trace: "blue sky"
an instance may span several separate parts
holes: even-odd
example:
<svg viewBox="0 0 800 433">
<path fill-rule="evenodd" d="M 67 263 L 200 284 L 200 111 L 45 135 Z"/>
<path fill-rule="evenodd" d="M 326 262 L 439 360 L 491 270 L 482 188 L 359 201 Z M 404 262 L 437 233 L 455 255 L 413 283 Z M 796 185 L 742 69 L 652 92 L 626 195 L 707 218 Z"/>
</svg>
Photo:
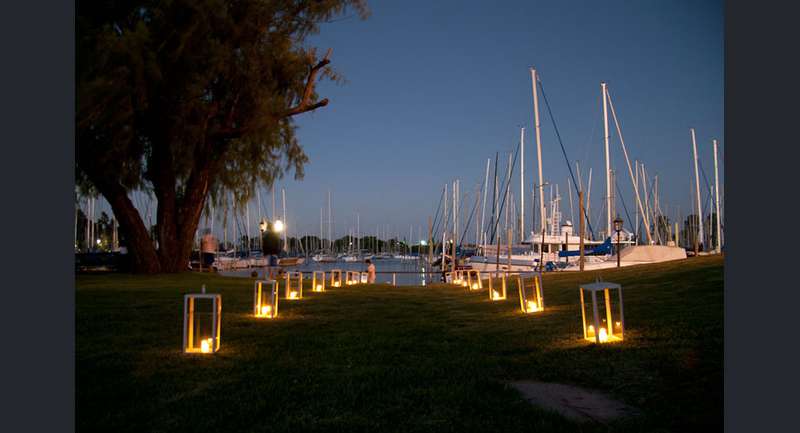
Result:
<svg viewBox="0 0 800 433">
<path fill-rule="evenodd" d="M 593 167 L 592 206 L 599 214 L 604 194 L 601 81 L 608 82 L 631 158 L 645 161 L 648 176 L 659 175 L 661 201 L 670 215 L 688 213 L 693 180 L 689 127 L 696 128 L 700 155 L 708 180 L 713 183 L 712 137 L 720 140 L 720 150 L 724 153 L 723 120 L 723 9 L 720 1 L 564 2 L 505 2 L 465 1 L 405 2 L 371 1 L 372 16 L 364 22 L 353 17 L 326 24 L 311 42 L 322 49 L 333 47 L 332 65 L 347 78 L 346 84 L 321 83 L 317 92 L 331 100 L 330 106 L 297 119 L 299 139 L 310 158 L 303 181 L 285 180 L 279 185 L 286 188 L 290 222 L 302 231 L 319 232 L 319 208 L 325 205 L 327 190 L 333 190 L 336 233 L 345 234 L 359 211 L 362 231 L 374 232 L 378 223 L 408 237 L 409 225 L 425 229 L 427 216 L 435 212 L 443 184 L 458 178 L 465 195 L 483 181 L 486 159 L 500 152 L 503 163 L 519 141 L 519 125 L 526 128 L 526 187 L 530 192 L 536 167 L 532 124 L 533 112 L 529 66 L 537 67 L 570 160 L 580 160 L 585 181 L 589 166 Z M 560 182 L 564 214 L 568 213 L 566 164 L 540 98 L 545 182 Z M 611 151 L 626 205 L 633 218 L 634 198 L 618 139 L 612 137 Z M 530 214 L 530 196 L 526 196 L 526 213 Z M 518 190 L 518 177 L 511 185 Z"/>
<path fill-rule="evenodd" d="M 332 66 L 346 78 L 346 84 L 322 82 L 317 93 L 330 99 L 328 107 L 297 117 L 298 137 L 310 159 L 304 180 L 296 181 L 289 176 L 276 185 L 280 210 L 280 187 L 286 189 L 290 234 L 319 233 L 320 207 L 325 207 L 328 189 L 333 193 L 335 233 L 339 237 L 355 226 L 355 213 L 360 213 L 361 233 L 374 233 L 378 225 L 407 238 L 410 228 L 426 230 L 428 216 L 434 214 L 444 184 L 460 178 L 465 205 L 472 206 L 475 189 L 483 180 L 486 161 L 500 151 L 500 173 L 504 173 L 505 162 L 518 143 L 520 125 L 526 127 L 526 226 L 530 227 L 531 191 L 536 170 L 530 67 L 537 67 L 573 168 L 575 160 L 580 160 L 585 183 L 590 166 L 593 170 L 591 200 L 593 226 L 604 226 L 600 215 L 604 198 L 601 81 L 607 81 L 631 157 L 645 162 L 648 176 L 659 175 L 662 210 L 672 218 L 689 212 L 694 182 L 689 128 L 695 126 L 702 165 L 713 186 L 712 137 L 720 140 L 721 160 L 725 147 L 723 132 L 723 10 L 721 1 L 503 1 L 404 1 L 372 1 L 370 19 L 346 18 L 325 25 L 309 42 L 323 50 L 333 47 Z M 540 96 L 545 182 L 561 184 L 563 214 L 568 217 L 567 166 Z M 612 122 L 612 158 L 631 218 L 636 209 L 631 184 Z M 251 229 L 256 232 L 256 202 L 251 206 Z M 518 166 L 511 188 L 519 198 Z M 270 209 L 267 192 L 263 208 Z M 617 210 L 626 219 L 620 202 Z"/>
</svg>

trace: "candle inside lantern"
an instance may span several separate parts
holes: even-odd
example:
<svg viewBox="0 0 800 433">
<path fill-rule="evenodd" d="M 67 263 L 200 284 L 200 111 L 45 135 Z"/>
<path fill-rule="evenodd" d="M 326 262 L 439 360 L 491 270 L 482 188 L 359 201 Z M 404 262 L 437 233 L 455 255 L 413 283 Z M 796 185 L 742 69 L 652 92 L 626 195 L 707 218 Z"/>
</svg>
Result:
<svg viewBox="0 0 800 433">
<path fill-rule="evenodd" d="M 262 306 L 261 310 L 261 314 L 264 316 L 270 316 L 271 310 L 271 306 Z"/>
<path fill-rule="evenodd" d="M 498 292 L 494 290 L 493 291 L 493 299 L 499 299 L 500 297 L 499 292 Z"/>
<path fill-rule="evenodd" d="M 478 283 L 473 283 L 472 285 L 472 289 L 475 290 L 479 289 L 478 288 Z"/>
<path fill-rule="evenodd" d="M 587 334 L 589 337 L 593 337 L 595 332 L 594 327 L 593 325 L 589 325 L 587 330 Z"/>
<path fill-rule="evenodd" d="M 462 281 L 461 284 L 463 287 L 467 287 L 468 284 L 467 281 Z"/>
<path fill-rule="evenodd" d="M 534 301 L 527 301 L 527 311 L 528 313 L 535 312 L 539 311 L 539 308 L 536 302 Z"/>
<path fill-rule="evenodd" d="M 201 352 L 204 353 L 210 353 L 212 340 L 213 339 L 209 338 L 201 341 Z"/>
<path fill-rule="evenodd" d="M 338 282 L 334 282 L 333 286 L 336 287 L 340 287 L 340 283 L 337 281 Z"/>
<path fill-rule="evenodd" d="M 296 299 L 297 297 L 297 292 L 295 291 L 291 291 L 289 295 L 289 298 L 292 299 Z"/>
<path fill-rule="evenodd" d="M 607 332 L 605 328 L 601 327 L 598 335 L 599 337 L 599 341 L 602 343 L 607 342 L 608 340 Z"/>
<path fill-rule="evenodd" d="M 321 284 L 317 284 L 315 290 L 319 292 L 320 291 L 322 291 L 322 286 Z"/>
</svg>

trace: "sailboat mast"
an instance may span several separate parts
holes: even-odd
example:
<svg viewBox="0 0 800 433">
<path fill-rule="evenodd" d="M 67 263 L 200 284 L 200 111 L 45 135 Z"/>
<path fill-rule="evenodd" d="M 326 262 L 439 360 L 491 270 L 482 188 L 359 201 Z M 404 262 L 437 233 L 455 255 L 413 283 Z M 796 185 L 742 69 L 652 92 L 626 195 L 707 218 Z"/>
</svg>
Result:
<svg viewBox="0 0 800 433">
<path fill-rule="evenodd" d="M 443 221 L 442 228 L 443 226 L 442 235 L 442 254 L 441 269 L 444 271 L 446 268 L 446 260 L 445 262 L 446 254 L 445 254 L 447 247 L 446 243 L 447 239 L 448 210 L 448 204 L 447 183 L 445 183 L 444 194 L 444 204 Z"/>
<path fill-rule="evenodd" d="M 285 190 L 286 189 L 282 188 L 282 208 L 283 212 L 282 213 L 284 229 L 283 231 L 284 237 L 284 245 L 283 247 L 284 251 L 287 251 L 288 229 L 288 225 L 286 219 L 286 207 L 285 194 Z"/>
<path fill-rule="evenodd" d="M 639 209 L 637 205 L 636 212 L 636 217 L 634 230 L 636 237 L 636 242 L 638 245 L 639 239 Z M 638 166 L 639 164 L 638 160 L 635 160 L 635 189 L 639 190 L 638 189 L 639 185 L 639 170 Z"/>
<path fill-rule="evenodd" d="M 589 224 L 591 224 L 591 210 L 590 205 L 591 203 L 590 198 L 591 194 L 592 178 L 592 169 L 590 166 L 588 179 L 587 192 L 586 203 L 585 208 L 588 221 L 589 219 Z"/>
<path fill-rule="evenodd" d="M 331 225 L 332 216 L 331 215 L 331 192 L 329 189 L 328 194 L 328 248 L 330 252 L 332 252 L 333 246 L 332 232 Z"/>
<path fill-rule="evenodd" d="M 696 191 L 696 199 L 698 215 L 698 238 L 697 242 L 701 242 L 704 236 L 703 233 L 703 227 L 702 208 L 700 194 L 699 183 L 698 164 L 698 160 L 695 131 L 694 128 L 690 128 L 691 133 L 693 150 L 694 160 L 695 183 Z"/>
<path fill-rule="evenodd" d="M 543 176 L 541 142 L 541 130 L 539 118 L 538 93 L 537 86 L 538 79 L 536 69 L 530 68 L 531 73 L 534 108 L 534 121 L 537 150 L 538 172 L 538 185 L 544 185 Z M 540 208 L 540 229 L 543 233 L 546 229 L 546 216 L 544 200 L 544 195 L 540 194 L 539 204 Z"/>
<path fill-rule="evenodd" d="M 525 195 L 524 190 L 524 178 L 524 134 L 525 128 L 521 126 L 520 131 L 520 198 L 520 239 L 524 240 L 525 236 L 524 223 L 524 208 L 525 210 L 524 199 Z"/>
<path fill-rule="evenodd" d="M 604 133 L 605 166 L 606 188 L 606 198 L 607 202 L 606 206 L 607 214 L 607 227 L 606 236 L 610 236 L 612 229 L 612 218 L 611 214 L 612 210 L 611 193 L 610 164 L 609 141 L 608 117 L 607 108 L 607 96 L 606 83 L 601 81 L 601 87 L 603 103 Z"/>
<path fill-rule="evenodd" d="M 483 199 L 483 203 L 481 217 L 481 228 L 480 226 L 481 234 L 481 242 L 480 240 L 481 245 L 485 244 L 486 231 L 485 226 L 485 217 L 486 201 L 486 197 L 488 190 L 488 179 L 489 169 L 491 158 L 487 158 L 487 162 L 485 174 L 484 190 Z"/>
<path fill-rule="evenodd" d="M 714 158 L 715 174 L 715 195 L 716 225 L 716 239 L 715 252 L 720 254 L 721 250 L 721 227 L 720 200 L 719 189 L 718 166 L 718 143 L 715 138 L 713 141 Z"/>
</svg>

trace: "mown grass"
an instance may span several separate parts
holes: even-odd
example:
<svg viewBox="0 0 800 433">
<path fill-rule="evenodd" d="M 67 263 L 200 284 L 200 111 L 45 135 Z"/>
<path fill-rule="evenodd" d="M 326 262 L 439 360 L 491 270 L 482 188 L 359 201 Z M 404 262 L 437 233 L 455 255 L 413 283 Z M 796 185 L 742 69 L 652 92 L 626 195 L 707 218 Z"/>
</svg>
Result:
<svg viewBox="0 0 800 433">
<path fill-rule="evenodd" d="M 486 291 L 468 293 L 466 289 L 443 285 L 423 287 L 353 286 L 313 294 L 307 287 L 302 301 L 281 301 L 278 320 L 257 320 L 252 317 L 252 280 L 191 273 L 165 276 L 87 275 L 76 277 L 77 335 L 77 423 L 80 431 L 149 432 L 358 431 L 484 431 L 704 431 L 721 429 L 723 420 L 723 263 L 721 257 L 701 257 L 683 261 L 597 272 L 545 274 L 544 279 L 545 312 L 534 316 L 522 315 L 513 286 L 505 302 L 489 302 Z M 573 423 L 557 415 L 529 405 L 505 382 L 524 379 L 567 383 L 600 390 L 642 410 L 642 416 L 605 425 Z M 620 344 L 596 346 L 582 341 L 577 285 L 599 277 L 623 284 L 627 340 Z M 181 354 L 182 294 L 198 291 L 202 284 L 223 296 L 222 347 L 214 356 Z"/>
</svg>

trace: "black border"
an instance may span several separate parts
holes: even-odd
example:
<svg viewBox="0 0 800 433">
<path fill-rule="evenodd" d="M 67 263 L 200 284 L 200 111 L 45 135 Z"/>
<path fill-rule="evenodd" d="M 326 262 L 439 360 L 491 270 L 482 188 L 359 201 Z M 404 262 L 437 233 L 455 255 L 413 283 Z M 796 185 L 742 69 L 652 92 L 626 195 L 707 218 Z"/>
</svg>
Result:
<svg viewBox="0 0 800 433">
<path fill-rule="evenodd" d="M 725 149 L 726 192 L 725 323 L 725 429 L 732 432 L 793 431 L 797 429 L 797 364 L 800 291 L 796 269 L 800 267 L 793 257 L 796 216 L 796 190 L 798 170 L 798 79 L 798 4 L 789 2 L 757 2 L 736 0 L 725 4 Z"/>
<path fill-rule="evenodd" d="M 58 1 L 45 4 L 34 2 L 10 2 L 3 5 L 1 33 L 3 60 L 0 71 L 2 118 L 0 183 L 3 187 L 2 202 L 2 276 L 0 280 L 0 365 L 3 379 L 0 391 L 3 396 L 1 431 L 10 432 L 62 432 L 75 431 L 75 333 L 73 232 L 74 228 L 73 188 L 74 184 L 74 64 L 75 60 L 74 5 L 73 1 Z"/>
</svg>

